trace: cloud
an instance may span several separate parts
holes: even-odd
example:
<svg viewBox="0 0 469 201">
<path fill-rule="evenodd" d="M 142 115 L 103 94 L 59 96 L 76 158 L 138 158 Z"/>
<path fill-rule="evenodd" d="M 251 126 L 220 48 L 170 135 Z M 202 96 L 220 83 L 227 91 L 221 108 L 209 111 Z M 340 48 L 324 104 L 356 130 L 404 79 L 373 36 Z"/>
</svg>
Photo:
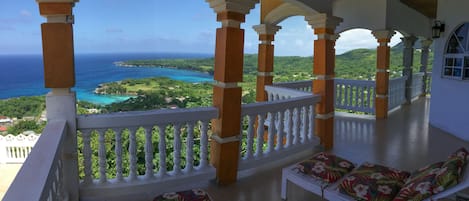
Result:
<svg viewBox="0 0 469 201">
<path fill-rule="evenodd" d="M 107 33 L 121 33 L 124 31 L 122 29 L 118 28 L 108 28 L 104 31 Z"/>
<path fill-rule="evenodd" d="M 31 17 L 32 16 L 31 12 L 30 12 L 27 10 L 24 9 L 20 11 L 20 16 L 27 17 Z"/>
</svg>

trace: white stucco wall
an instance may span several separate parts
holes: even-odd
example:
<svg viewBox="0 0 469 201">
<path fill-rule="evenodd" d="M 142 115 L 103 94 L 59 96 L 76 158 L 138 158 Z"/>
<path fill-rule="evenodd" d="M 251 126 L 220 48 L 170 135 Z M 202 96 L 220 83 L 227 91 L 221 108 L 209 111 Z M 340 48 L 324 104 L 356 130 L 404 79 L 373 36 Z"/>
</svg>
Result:
<svg viewBox="0 0 469 201">
<path fill-rule="evenodd" d="M 469 141 L 469 81 L 462 81 L 446 79 L 441 78 L 442 72 L 443 60 L 442 56 L 445 51 L 445 46 L 452 32 L 460 25 L 465 22 L 469 22 L 469 13 L 466 8 L 469 8 L 469 1 L 465 0 L 453 0 L 449 1 L 438 1 L 438 12 L 437 19 L 446 23 L 446 30 L 441 38 L 434 40 L 434 48 L 435 58 L 433 68 L 433 79 L 431 93 L 430 124 L 448 132 L 464 140 Z"/>
<path fill-rule="evenodd" d="M 427 17 L 405 5 L 398 0 L 388 0 L 387 11 L 388 16 L 387 17 L 387 27 L 391 28 L 405 34 L 417 36 L 425 38 L 431 38 L 431 20 Z"/>
<path fill-rule="evenodd" d="M 333 2 L 333 15 L 344 19 L 344 21 L 337 27 L 336 32 L 339 33 L 350 29 L 357 28 L 363 28 L 371 30 L 378 30 L 385 29 L 386 23 L 386 8 L 387 4 L 386 0 L 337 0 Z"/>
</svg>

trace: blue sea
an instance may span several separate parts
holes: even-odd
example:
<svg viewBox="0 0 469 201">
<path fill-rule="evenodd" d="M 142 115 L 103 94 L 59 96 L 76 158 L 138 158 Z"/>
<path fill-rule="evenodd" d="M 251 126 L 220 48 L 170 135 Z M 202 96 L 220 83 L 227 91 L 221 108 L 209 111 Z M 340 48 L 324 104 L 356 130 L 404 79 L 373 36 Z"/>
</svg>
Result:
<svg viewBox="0 0 469 201">
<path fill-rule="evenodd" d="M 108 104 L 125 100 L 129 98 L 125 96 L 118 96 L 98 95 L 93 93 L 98 84 L 128 79 L 144 78 L 153 77 L 166 77 L 187 82 L 209 82 L 213 80 L 212 76 L 207 74 L 191 71 L 152 67 L 136 67 L 128 68 L 115 66 L 112 62 L 140 59 L 184 58 L 207 58 L 213 56 L 206 54 L 191 54 L 169 53 L 139 53 L 121 54 L 79 54 L 75 55 L 76 86 L 73 90 L 77 92 L 77 96 L 78 100 L 91 102 L 98 104 Z M 49 89 L 44 88 L 44 77 L 42 55 L 0 55 L 0 99 L 4 99 L 23 96 L 31 96 L 46 95 Z"/>
</svg>

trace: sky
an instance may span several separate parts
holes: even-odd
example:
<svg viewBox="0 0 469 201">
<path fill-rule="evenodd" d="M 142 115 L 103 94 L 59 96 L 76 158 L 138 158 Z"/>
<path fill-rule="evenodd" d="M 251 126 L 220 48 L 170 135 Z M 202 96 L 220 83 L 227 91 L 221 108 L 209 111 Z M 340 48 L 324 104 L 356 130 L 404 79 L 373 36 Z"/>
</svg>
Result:
<svg viewBox="0 0 469 201">
<path fill-rule="evenodd" d="M 204 0 L 175 1 L 153 0 L 80 0 L 75 6 L 73 10 L 75 18 L 74 31 L 75 53 L 117 53 L 140 52 L 200 53 L 213 54 L 215 45 L 215 30 L 221 26 L 216 20 L 216 14 Z M 46 21 L 39 15 L 38 6 L 35 0 L 0 0 L 0 54 L 41 54 L 42 49 L 40 24 Z M 275 56 L 311 56 L 313 52 L 313 42 L 316 38 L 312 30 L 303 17 L 298 16 L 289 18 L 279 24 L 282 28 L 275 36 Z M 342 33 L 336 44 L 336 54 L 341 54 L 352 49 L 361 48 L 375 48 L 377 44 L 376 40 L 368 30 L 356 29 Z M 245 53 L 257 53 L 258 35 L 251 27 L 260 23 L 260 14 L 259 4 L 246 17 L 246 22 L 241 25 L 245 30 Z M 397 44 L 400 40 L 401 34 L 396 34 L 391 41 L 391 45 Z"/>
</svg>

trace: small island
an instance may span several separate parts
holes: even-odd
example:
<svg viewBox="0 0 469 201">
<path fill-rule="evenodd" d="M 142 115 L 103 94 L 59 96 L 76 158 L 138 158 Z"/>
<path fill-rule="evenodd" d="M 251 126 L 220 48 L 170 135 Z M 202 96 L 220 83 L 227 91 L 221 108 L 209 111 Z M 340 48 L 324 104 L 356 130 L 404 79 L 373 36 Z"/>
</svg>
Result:
<svg viewBox="0 0 469 201">
<path fill-rule="evenodd" d="M 214 58 L 206 58 L 204 59 L 169 59 L 147 60 L 139 60 L 119 61 L 112 63 L 116 66 L 123 67 L 155 67 L 168 68 L 184 70 L 188 70 L 200 72 L 205 73 L 213 75 L 214 71 L 213 69 Z"/>
</svg>

